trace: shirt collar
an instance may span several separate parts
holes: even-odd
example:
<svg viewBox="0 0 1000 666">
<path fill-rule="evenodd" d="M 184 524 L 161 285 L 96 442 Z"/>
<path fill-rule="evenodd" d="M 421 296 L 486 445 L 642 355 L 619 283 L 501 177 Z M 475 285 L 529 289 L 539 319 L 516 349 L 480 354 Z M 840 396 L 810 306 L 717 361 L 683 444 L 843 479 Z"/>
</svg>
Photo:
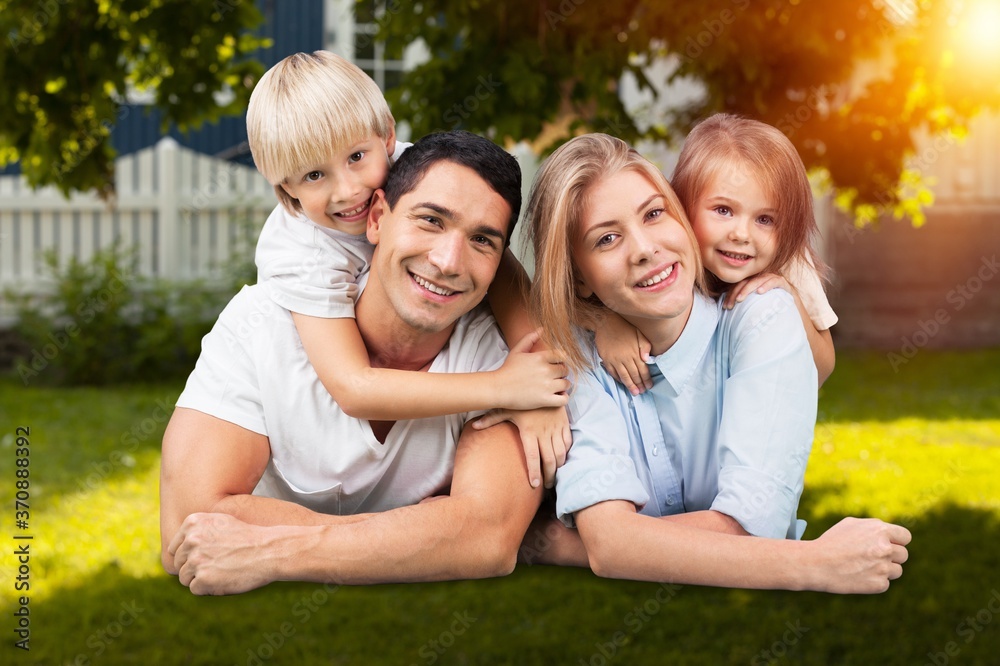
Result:
<svg viewBox="0 0 1000 666">
<path fill-rule="evenodd" d="M 686 325 L 677 341 L 664 353 L 651 358 L 650 363 L 657 367 L 676 394 L 680 394 L 698 367 L 714 337 L 719 319 L 719 303 L 695 290 L 691 312 Z"/>
</svg>

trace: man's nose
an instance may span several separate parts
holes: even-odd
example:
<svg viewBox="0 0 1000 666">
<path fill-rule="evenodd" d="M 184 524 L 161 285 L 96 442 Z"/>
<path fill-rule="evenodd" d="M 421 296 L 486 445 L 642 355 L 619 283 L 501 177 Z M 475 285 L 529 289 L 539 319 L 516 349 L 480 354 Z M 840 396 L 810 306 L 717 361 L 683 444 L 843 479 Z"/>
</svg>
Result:
<svg viewBox="0 0 1000 666">
<path fill-rule="evenodd" d="M 459 273 L 462 268 L 464 240 L 461 234 L 447 232 L 440 235 L 428 256 L 431 263 L 444 275 L 454 275 Z"/>
</svg>

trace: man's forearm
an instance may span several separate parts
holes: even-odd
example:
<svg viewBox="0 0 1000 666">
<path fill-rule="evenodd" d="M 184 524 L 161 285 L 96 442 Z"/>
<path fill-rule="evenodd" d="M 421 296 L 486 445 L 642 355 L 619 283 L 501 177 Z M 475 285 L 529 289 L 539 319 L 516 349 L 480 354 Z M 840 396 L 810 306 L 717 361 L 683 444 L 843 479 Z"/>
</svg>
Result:
<svg viewBox="0 0 1000 666">
<path fill-rule="evenodd" d="M 243 494 L 225 496 L 209 510 L 214 513 L 224 513 L 235 517 L 246 523 L 263 526 L 276 526 L 280 525 L 299 526 L 342 525 L 366 520 L 373 514 L 333 515 L 315 512 L 296 503 L 272 498 Z"/>
</svg>

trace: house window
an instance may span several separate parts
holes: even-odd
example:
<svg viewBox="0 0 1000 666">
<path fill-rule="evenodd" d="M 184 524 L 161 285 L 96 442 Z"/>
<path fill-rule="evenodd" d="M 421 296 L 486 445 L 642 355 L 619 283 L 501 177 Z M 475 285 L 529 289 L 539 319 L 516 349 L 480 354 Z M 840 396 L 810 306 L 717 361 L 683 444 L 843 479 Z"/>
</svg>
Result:
<svg viewBox="0 0 1000 666">
<path fill-rule="evenodd" d="M 380 25 L 391 18 L 386 9 L 386 0 L 367 0 L 355 4 L 354 48 L 353 59 L 356 65 L 370 75 L 384 92 L 399 85 L 404 68 L 402 48 L 388 49 L 384 43 L 374 41 Z"/>
</svg>

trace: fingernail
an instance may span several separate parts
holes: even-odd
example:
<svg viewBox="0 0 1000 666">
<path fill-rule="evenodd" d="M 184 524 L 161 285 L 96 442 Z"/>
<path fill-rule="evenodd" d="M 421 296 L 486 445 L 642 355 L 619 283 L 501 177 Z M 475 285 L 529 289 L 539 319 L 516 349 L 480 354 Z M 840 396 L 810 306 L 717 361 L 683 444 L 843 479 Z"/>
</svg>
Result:
<svg viewBox="0 0 1000 666">
<path fill-rule="evenodd" d="M 531 485 L 533 488 L 537 488 L 539 486 L 540 482 L 538 479 L 532 479 L 531 484 Z"/>
</svg>

